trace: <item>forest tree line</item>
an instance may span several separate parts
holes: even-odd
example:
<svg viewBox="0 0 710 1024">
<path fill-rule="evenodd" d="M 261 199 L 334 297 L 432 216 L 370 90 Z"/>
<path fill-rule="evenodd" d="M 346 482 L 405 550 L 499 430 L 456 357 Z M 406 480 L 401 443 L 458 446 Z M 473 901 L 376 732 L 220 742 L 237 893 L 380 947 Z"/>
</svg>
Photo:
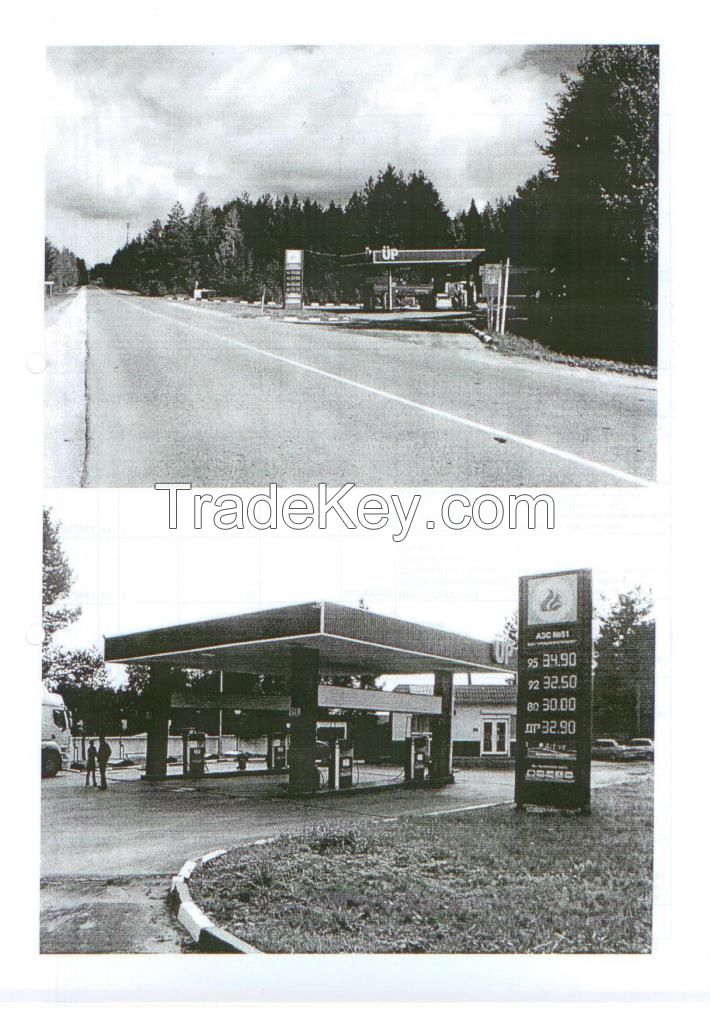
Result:
<svg viewBox="0 0 710 1024">
<path fill-rule="evenodd" d="M 88 280 L 87 268 L 84 260 L 76 255 L 67 248 L 58 249 L 49 239 L 45 237 L 44 280 L 53 282 L 54 292 L 62 292 L 67 290 L 68 288 L 86 284 Z"/>
<path fill-rule="evenodd" d="M 574 335 L 583 349 L 622 344 L 621 357 L 650 362 L 655 358 L 658 218 L 658 49 L 651 46 L 591 46 L 573 76 L 562 76 L 562 90 L 549 109 L 540 150 L 545 165 L 512 194 L 479 210 L 475 201 L 453 215 L 448 212 L 434 183 L 420 170 L 405 173 L 388 164 L 343 203 L 323 203 L 295 195 L 251 197 L 245 193 L 220 206 L 213 206 L 202 192 L 189 212 L 177 201 L 164 222 L 158 220 L 116 252 L 110 262 L 92 268 L 105 285 L 156 295 L 191 292 L 196 282 L 221 294 L 246 299 L 281 300 L 284 248 L 306 249 L 306 300 L 355 301 L 362 278 L 342 270 L 328 254 L 343 255 L 387 244 L 403 248 L 466 246 L 485 249 L 486 263 L 510 258 L 513 265 L 540 268 L 548 284 L 544 297 L 554 304 L 554 314 L 530 325 L 535 334 L 547 319 L 547 341 L 564 347 L 565 335 Z"/>
</svg>

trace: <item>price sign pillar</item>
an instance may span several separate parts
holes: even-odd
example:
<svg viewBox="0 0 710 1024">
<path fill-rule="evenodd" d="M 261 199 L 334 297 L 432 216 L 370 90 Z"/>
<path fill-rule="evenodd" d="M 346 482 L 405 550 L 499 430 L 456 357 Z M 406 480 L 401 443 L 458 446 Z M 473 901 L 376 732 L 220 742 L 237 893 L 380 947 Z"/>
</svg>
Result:
<svg viewBox="0 0 710 1024">
<path fill-rule="evenodd" d="M 579 570 L 521 577 L 519 583 L 518 690 L 515 801 L 518 809 L 533 805 L 589 811 L 592 726 L 592 582 L 590 570 Z"/>
<path fill-rule="evenodd" d="M 284 259 L 284 309 L 303 309 L 303 282 L 304 250 L 286 249 Z"/>
</svg>

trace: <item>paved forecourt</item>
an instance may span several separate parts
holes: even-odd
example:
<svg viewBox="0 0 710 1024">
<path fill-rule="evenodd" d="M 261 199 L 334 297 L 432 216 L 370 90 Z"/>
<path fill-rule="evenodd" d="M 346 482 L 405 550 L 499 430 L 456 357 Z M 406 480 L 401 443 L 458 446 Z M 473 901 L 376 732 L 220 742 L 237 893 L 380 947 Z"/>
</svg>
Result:
<svg viewBox="0 0 710 1024">
<path fill-rule="evenodd" d="M 331 793 L 304 800 L 283 799 L 284 781 L 275 777 L 166 782 L 156 785 L 127 778 L 120 772 L 109 773 L 109 789 L 105 792 L 84 789 L 83 777 L 73 772 L 42 781 L 42 832 L 41 871 L 43 878 L 86 876 L 99 878 L 159 874 L 170 876 L 185 861 L 216 848 L 228 848 L 242 841 L 273 836 L 314 826 L 411 815 L 444 814 L 513 800 L 514 774 L 512 770 L 455 769 L 455 785 L 433 790 L 407 788 L 356 790 L 346 797 Z M 593 787 L 632 781 L 653 771 L 647 764 L 594 764 Z"/>
</svg>

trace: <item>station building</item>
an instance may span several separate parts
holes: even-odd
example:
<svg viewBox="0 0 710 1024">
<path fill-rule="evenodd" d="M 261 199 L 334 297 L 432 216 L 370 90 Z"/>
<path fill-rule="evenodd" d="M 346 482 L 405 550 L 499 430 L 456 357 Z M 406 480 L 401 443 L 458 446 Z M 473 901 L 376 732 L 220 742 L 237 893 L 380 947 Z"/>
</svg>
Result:
<svg viewBox="0 0 710 1024">
<path fill-rule="evenodd" d="M 514 758 L 516 747 L 516 717 L 517 685 L 513 676 L 496 683 L 482 683 L 454 684 L 454 697 L 452 727 L 452 752 L 454 758 L 480 758 L 487 761 L 506 762 Z M 431 733 L 431 723 L 427 716 L 392 713 L 391 718 L 391 743 L 394 757 L 413 735 Z M 428 695 L 433 694 L 433 683 L 397 683 L 394 692 Z"/>
</svg>

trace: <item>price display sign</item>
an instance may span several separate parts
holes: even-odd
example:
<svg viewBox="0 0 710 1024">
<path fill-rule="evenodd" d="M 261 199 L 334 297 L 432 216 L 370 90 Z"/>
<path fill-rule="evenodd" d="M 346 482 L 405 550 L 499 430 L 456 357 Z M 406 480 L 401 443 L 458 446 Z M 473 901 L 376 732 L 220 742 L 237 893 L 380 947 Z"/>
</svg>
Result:
<svg viewBox="0 0 710 1024">
<path fill-rule="evenodd" d="M 304 250 L 286 249 L 284 259 L 284 307 L 301 309 L 303 304 L 303 262 Z"/>
<path fill-rule="evenodd" d="M 592 583 L 590 569 L 520 577 L 519 587 L 518 688 L 515 801 L 518 808 L 534 805 L 589 811 L 592 715 Z"/>
</svg>

